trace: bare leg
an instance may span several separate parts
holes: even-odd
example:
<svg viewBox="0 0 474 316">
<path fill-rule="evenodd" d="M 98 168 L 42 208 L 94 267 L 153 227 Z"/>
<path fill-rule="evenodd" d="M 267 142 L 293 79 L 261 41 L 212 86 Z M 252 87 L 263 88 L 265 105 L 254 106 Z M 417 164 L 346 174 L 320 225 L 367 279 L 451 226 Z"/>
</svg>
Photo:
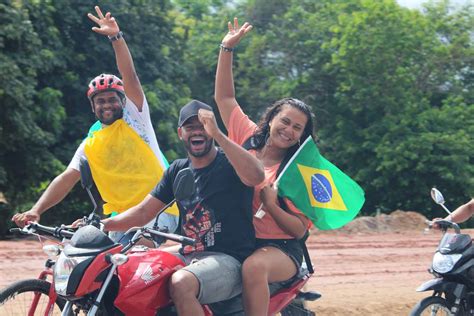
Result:
<svg viewBox="0 0 474 316">
<path fill-rule="evenodd" d="M 178 315 L 183 316 L 203 316 L 204 314 L 202 307 L 197 299 L 197 296 L 199 292 L 199 282 L 197 278 L 190 272 L 183 270 L 178 270 L 171 276 L 170 283 L 170 295 L 177 309 Z"/>
<path fill-rule="evenodd" d="M 249 257 L 245 261 L 242 268 L 243 282 L 243 297 L 245 313 L 248 316 L 266 316 L 268 313 L 268 308 L 270 296 L 268 283 L 283 281 L 287 280 L 294 276 L 297 271 L 294 262 L 284 253 L 280 250 L 274 247 L 265 247 L 257 250 Z"/>
</svg>

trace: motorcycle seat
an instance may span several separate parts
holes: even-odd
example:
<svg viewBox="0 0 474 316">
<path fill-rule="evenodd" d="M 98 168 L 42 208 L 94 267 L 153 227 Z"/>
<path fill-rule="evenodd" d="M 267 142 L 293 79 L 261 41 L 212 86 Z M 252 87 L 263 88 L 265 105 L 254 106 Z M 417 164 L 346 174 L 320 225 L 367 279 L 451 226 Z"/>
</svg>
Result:
<svg viewBox="0 0 474 316">
<path fill-rule="evenodd" d="M 237 316 L 244 315 L 243 308 L 242 296 L 240 294 L 228 300 L 227 300 L 210 304 L 209 307 L 210 307 L 212 311 L 214 316 L 224 315 L 228 315 Z"/>
<path fill-rule="evenodd" d="M 303 261 L 303 263 L 299 270 L 297 274 L 290 279 L 285 281 L 272 283 L 269 284 L 270 289 L 270 293 L 272 294 L 279 290 L 283 288 L 290 288 L 295 282 L 300 280 L 304 278 L 307 275 L 309 275 L 309 272 L 307 268 L 305 263 Z"/>
<path fill-rule="evenodd" d="M 237 296 L 228 300 L 215 303 L 209 305 L 214 315 L 233 315 L 231 316 L 244 315 L 243 312 L 242 296 L 238 294 Z M 289 288 L 297 281 L 298 281 L 310 273 L 309 272 L 306 267 L 306 265 L 303 261 L 303 264 L 300 268 L 298 272 L 295 276 L 288 280 L 281 282 L 270 283 L 269 286 L 271 295 L 284 288 Z"/>
</svg>

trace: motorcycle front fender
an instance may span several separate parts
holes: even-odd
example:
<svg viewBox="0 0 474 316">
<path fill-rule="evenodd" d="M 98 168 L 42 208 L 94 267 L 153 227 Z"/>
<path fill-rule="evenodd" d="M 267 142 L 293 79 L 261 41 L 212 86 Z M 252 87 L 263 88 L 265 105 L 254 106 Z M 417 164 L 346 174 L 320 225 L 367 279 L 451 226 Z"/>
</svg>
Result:
<svg viewBox="0 0 474 316">
<path fill-rule="evenodd" d="M 424 283 L 415 290 L 418 292 L 430 291 L 449 292 L 453 292 L 457 285 L 457 283 L 453 282 L 449 282 L 445 280 L 442 278 L 436 278 L 428 281 Z"/>
</svg>

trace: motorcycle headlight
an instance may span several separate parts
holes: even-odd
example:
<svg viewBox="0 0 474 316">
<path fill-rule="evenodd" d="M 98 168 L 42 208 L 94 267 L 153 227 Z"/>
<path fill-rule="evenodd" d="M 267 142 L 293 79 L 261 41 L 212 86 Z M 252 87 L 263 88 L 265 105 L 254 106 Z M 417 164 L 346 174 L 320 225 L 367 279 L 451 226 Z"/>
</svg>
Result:
<svg viewBox="0 0 474 316">
<path fill-rule="evenodd" d="M 449 254 L 445 255 L 438 252 L 436 252 L 433 258 L 433 262 L 432 264 L 433 270 L 439 273 L 446 273 L 452 270 L 452 269 L 462 256 L 461 254 Z"/>
<path fill-rule="evenodd" d="M 74 268 L 80 263 L 86 260 L 91 258 L 90 256 L 86 256 L 68 257 L 63 251 L 60 255 L 54 266 L 54 279 L 55 289 L 56 293 L 63 296 L 67 296 L 67 287 L 69 278 Z"/>
</svg>

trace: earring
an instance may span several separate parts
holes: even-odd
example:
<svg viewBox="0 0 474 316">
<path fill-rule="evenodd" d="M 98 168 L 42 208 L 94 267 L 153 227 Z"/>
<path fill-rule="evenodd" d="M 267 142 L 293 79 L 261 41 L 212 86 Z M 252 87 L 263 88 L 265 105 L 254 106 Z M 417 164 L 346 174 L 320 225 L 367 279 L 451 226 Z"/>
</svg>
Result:
<svg viewBox="0 0 474 316">
<path fill-rule="evenodd" d="M 300 148 L 301 144 L 300 139 L 298 139 L 298 145 Z"/>
</svg>

